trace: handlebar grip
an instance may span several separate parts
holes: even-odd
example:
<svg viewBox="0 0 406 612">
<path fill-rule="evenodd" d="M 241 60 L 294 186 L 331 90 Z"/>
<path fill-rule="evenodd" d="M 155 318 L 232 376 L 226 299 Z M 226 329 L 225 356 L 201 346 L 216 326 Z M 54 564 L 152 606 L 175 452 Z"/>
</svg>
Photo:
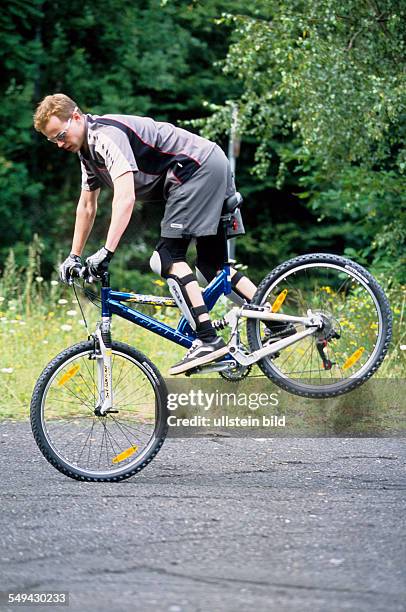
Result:
<svg viewBox="0 0 406 612">
<path fill-rule="evenodd" d="M 76 265 L 72 265 L 69 269 L 69 276 L 72 278 L 78 277 L 78 279 L 81 275 L 82 266 L 79 264 L 74 264 Z"/>
<path fill-rule="evenodd" d="M 89 273 L 87 266 L 82 266 L 77 264 L 70 267 L 69 272 L 71 278 L 79 278 L 83 279 L 86 283 L 94 283 L 100 280 L 96 278 Z"/>
</svg>

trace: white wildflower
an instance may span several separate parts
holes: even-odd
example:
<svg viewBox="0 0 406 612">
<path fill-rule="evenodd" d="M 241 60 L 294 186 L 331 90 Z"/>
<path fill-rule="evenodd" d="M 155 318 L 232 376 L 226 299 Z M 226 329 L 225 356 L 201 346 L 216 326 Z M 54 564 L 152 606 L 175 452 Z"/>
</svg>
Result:
<svg viewBox="0 0 406 612">
<path fill-rule="evenodd" d="M 400 350 L 405 351 L 406 349 L 406 345 L 400 345 Z"/>
<path fill-rule="evenodd" d="M 35 281 L 39 283 L 42 283 L 44 279 L 42 276 L 37 276 L 36 278 L 35 276 Z"/>
<path fill-rule="evenodd" d="M 64 325 L 61 325 L 60 329 L 63 331 L 70 331 L 72 330 L 72 326 L 67 324 L 62 324 Z"/>
<path fill-rule="evenodd" d="M 77 315 L 77 311 L 75 310 L 68 310 L 66 314 L 73 317 Z"/>
<path fill-rule="evenodd" d="M 50 284 L 53 286 L 57 286 L 59 284 L 57 280 L 51 280 Z"/>
<path fill-rule="evenodd" d="M 2 368 L 1 371 L 3 373 L 11 373 L 13 372 L 13 368 Z"/>
</svg>

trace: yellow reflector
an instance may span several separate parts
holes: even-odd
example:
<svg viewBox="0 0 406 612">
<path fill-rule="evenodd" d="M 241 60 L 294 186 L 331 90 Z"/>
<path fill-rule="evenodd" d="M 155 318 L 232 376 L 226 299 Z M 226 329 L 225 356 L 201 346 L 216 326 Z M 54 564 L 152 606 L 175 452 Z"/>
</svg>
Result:
<svg viewBox="0 0 406 612">
<path fill-rule="evenodd" d="M 288 290 L 284 289 L 275 300 L 272 306 L 271 311 L 276 313 L 277 312 L 278 312 L 282 305 L 285 300 Z"/>
<path fill-rule="evenodd" d="M 61 378 L 58 383 L 58 386 L 63 386 L 67 382 L 77 373 L 80 368 L 80 366 L 79 365 L 75 365 L 64 374 Z"/>
<path fill-rule="evenodd" d="M 134 446 L 132 446 L 115 457 L 112 460 L 113 463 L 119 463 L 127 458 L 136 452 L 138 447 Z"/>
<path fill-rule="evenodd" d="M 355 351 L 352 356 L 349 357 L 345 362 L 343 366 L 343 369 L 347 369 L 354 365 L 361 357 L 364 351 L 364 347 L 361 347 Z"/>
</svg>

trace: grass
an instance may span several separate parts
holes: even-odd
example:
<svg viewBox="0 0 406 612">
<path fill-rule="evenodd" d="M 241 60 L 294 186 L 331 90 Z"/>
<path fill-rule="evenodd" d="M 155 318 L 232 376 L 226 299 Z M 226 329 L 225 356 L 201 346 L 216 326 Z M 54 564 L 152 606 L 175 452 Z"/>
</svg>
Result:
<svg viewBox="0 0 406 612">
<path fill-rule="evenodd" d="M 0 418 L 23 419 L 28 418 L 31 394 L 36 380 L 45 366 L 54 356 L 67 347 L 88 337 L 73 291 L 60 285 L 56 280 L 46 281 L 40 276 L 39 243 L 34 241 L 30 248 L 27 267 L 23 270 L 17 270 L 12 251 L 7 259 L 0 282 L 0 393 L 2 400 L 0 406 Z M 163 376 L 167 377 L 169 367 L 184 354 L 185 349 L 119 318 L 113 317 L 113 338 L 128 343 L 147 355 L 157 366 Z M 394 333 L 390 349 L 378 374 L 379 378 L 406 379 L 405 348 L 406 341 L 404 329 L 405 311 L 405 287 L 385 287 L 392 308 L 394 319 Z M 173 307 L 155 310 L 154 316 L 175 327 L 179 311 Z M 98 309 L 87 302 L 85 312 L 92 332 L 100 313 Z M 161 281 L 156 281 L 157 285 L 151 284 L 151 294 L 159 288 L 161 294 L 166 288 L 160 287 Z M 214 313 L 215 317 L 221 316 L 221 304 Z M 214 373 L 213 378 L 218 380 L 218 375 Z"/>
<path fill-rule="evenodd" d="M 17 313 L 13 304 L 9 310 L 0 312 L 0 395 L 2 399 L 0 406 L 0 418 L 28 418 L 30 399 L 35 382 L 48 362 L 57 354 L 70 345 L 87 339 L 87 333 L 76 301 L 61 299 L 62 303 L 53 304 L 47 313 L 33 312 L 28 317 Z M 157 366 L 163 375 L 167 375 L 168 368 L 180 358 L 184 349 L 173 344 L 121 319 L 114 317 L 113 328 L 113 338 L 134 346 L 148 356 Z M 95 307 L 87 306 L 86 313 L 90 329 L 94 329 L 99 312 Z M 166 322 L 170 322 L 168 316 L 160 315 L 165 316 Z"/>
</svg>

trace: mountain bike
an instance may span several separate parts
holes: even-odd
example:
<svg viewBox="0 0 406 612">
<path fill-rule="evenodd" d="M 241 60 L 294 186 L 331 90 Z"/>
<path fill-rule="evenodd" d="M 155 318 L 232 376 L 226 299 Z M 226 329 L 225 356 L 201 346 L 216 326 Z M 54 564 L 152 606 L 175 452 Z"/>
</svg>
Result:
<svg viewBox="0 0 406 612">
<path fill-rule="evenodd" d="M 218 361 L 193 369 L 187 375 L 217 372 L 228 381 L 238 381 L 249 375 L 252 366 L 257 363 L 264 375 L 281 388 L 291 393 L 312 398 L 330 398 L 353 390 L 372 376 L 383 361 L 391 339 L 392 321 L 390 306 L 384 292 L 370 273 L 355 262 L 334 254 L 317 253 L 296 257 L 280 265 L 267 275 L 259 285 L 251 302 L 232 307 L 222 318 L 213 322 L 217 329 L 229 329 L 229 353 Z M 174 298 L 116 291 L 110 287 L 110 274 L 107 269 L 101 276 L 100 302 L 101 319 L 87 340 L 65 349 L 46 366 L 34 388 L 31 404 L 31 425 L 36 442 L 46 459 L 56 468 L 69 477 L 87 481 L 119 481 L 138 473 L 156 456 L 168 433 L 167 387 L 159 371 L 149 358 L 133 347 L 111 338 L 111 319 L 114 314 L 188 349 L 197 335 L 182 315 L 176 329 L 133 307 L 134 304 L 177 307 Z M 240 204 L 231 197 L 225 204 L 221 220 L 224 230 L 224 266 L 203 291 L 204 300 L 210 312 L 221 295 L 231 295 L 230 264 L 228 260 L 226 230 Z M 72 270 L 72 275 L 92 281 L 86 268 Z M 242 339 L 242 323 L 246 320 L 247 339 Z"/>
</svg>

